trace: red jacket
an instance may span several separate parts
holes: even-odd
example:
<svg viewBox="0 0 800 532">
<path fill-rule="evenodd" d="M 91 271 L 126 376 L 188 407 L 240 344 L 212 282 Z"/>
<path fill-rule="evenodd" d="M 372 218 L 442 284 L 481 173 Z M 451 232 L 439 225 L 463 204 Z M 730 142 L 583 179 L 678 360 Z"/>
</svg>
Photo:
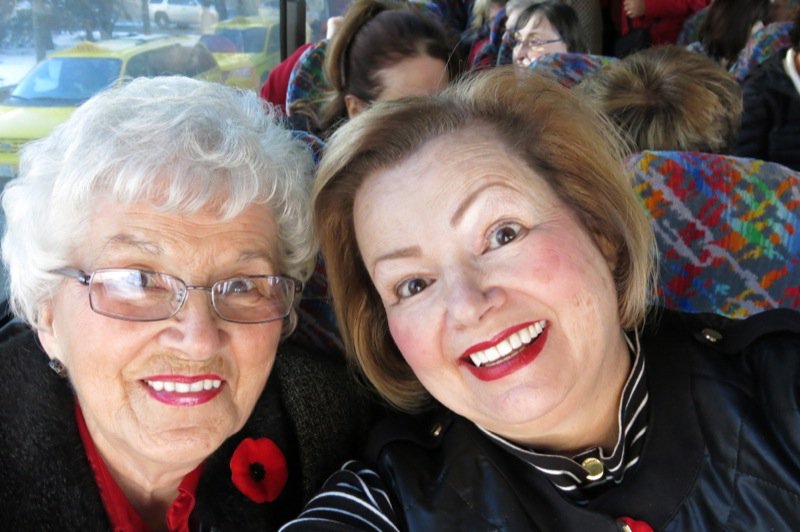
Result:
<svg viewBox="0 0 800 532">
<path fill-rule="evenodd" d="M 693 13 L 707 6 L 711 0 L 645 0 L 645 15 L 630 20 L 623 10 L 623 0 L 603 0 L 603 4 L 606 9 L 610 9 L 611 18 L 618 34 L 625 35 L 633 28 L 649 28 L 651 43 L 655 44 L 675 43 L 686 18 Z"/>
</svg>

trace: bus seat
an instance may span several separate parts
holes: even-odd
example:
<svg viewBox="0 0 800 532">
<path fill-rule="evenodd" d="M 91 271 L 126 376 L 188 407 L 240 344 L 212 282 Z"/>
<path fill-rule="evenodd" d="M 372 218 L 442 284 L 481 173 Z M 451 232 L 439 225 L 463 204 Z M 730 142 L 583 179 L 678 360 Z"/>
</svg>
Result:
<svg viewBox="0 0 800 532">
<path fill-rule="evenodd" d="M 756 31 L 750 38 L 744 49 L 740 52 L 736 64 L 731 68 L 731 72 L 737 81 L 743 82 L 754 68 L 768 59 L 768 58 L 791 45 L 790 33 L 793 26 L 793 22 L 777 22 L 768 25 Z"/>
<path fill-rule="evenodd" d="M 528 65 L 531 70 L 541 73 L 556 80 L 564 86 L 570 88 L 580 82 L 586 74 L 590 74 L 603 67 L 619 60 L 615 57 L 569 52 L 556 52 L 541 56 Z"/>
<path fill-rule="evenodd" d="M 705 153 L 645 151 L 631 156 L 626 162 L 633 175 L 634 187 L 651 219 L 655 231 L 660 257 L 658 288 L 662 305 L 691 312 L 714 312 L 733 317 L 744 317 L 766 309 L 779 307 L 800 308 L 800 174 L 781 165 L 759 160 Z"/>
<path fill-rule="evenodd" d="M 709 11 L 709 5 L 692 14 L 687 18 L 686 18 L 682 26 L 680 33 L 677 38 L 676 44 L 680 46 L 687 46 L 700 40 L 700 29 Z"/>
<path fill-rule="evenodd" d="M 319 118 L 319 113 L 327 98 L 327 93 L 330 88 L 323 70 L 323 66 L 328 40 L 322 40 L 304 51 L 293 68 L 289 78 L 286 101 L 286 107 L 289 118 L 303 111 Z"/>
</svg>

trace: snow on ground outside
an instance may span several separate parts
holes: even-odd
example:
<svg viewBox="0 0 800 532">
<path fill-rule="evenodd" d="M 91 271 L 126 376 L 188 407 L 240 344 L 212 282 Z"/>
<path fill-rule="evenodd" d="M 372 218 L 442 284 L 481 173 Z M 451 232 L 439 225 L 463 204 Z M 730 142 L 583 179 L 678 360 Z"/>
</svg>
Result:
<svg viewBox="0 0 800 532">
<path fill-rule="evenodd" d="M 34 48 L 22 48 L 20 49 L 0 49 L 0 87 L 17 84 L 26 73 L 36 64 L 36 56 Z M 75 32 L 73 33 L 61 33 L 53 35 L 53 40 L 54 46 L 58 49 L 65 48 L 83 40 L 85 32 Z"/>
<path fill-rule="evenodd" d="M 34 50 L 0 50 L 0 87 L 16 84 L 36 63 Z"/>
</svg>

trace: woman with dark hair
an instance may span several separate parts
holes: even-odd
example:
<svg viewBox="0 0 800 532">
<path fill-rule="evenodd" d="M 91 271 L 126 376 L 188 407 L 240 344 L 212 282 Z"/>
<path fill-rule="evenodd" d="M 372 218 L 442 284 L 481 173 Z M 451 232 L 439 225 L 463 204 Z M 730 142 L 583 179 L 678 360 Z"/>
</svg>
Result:
<svg viewBox="0 0 800 532">
<path fill-rule="evenodd" d="M 330 43 L 325 59 L 324 72 L 333 92 L 330 99 L 322 109 L 318 122 L 319 132 L 327 132 L 339 122 L 357 115 L 371 102 L 391 100 L 409 96 L 430 95 L 444 88 L 456 74 L 457 61 L 450 61 L 454 46 L 450 43 L 445 29 L 430 16 L 426 16 L 403 5 L 380 0 L 359 0 L 350 7 L 340 28 Z"/>
<path fill-rule="evenodd" d="M 744 47 L 753 32 L 763 26 L 768 19 L 771 4 L 770 0 L 715 0 L 711 5 L 700 28 L 700 41 L 703 52 L 727 69 L 735 63 L 739 54 Z"/>
<path fill-rule="evenodd" d="M 577 15 L 572 7 L 555 0 L 548 0 L 529 6 L 521 13 L 514 26 L 513 41 L 513 57 L 514 63 L 523 66 L 527 66 L 537 58 L 548 53 L 561 52 L 588 52 L 587 48 L 581 34 L 581 29 Z"/>
</svg>

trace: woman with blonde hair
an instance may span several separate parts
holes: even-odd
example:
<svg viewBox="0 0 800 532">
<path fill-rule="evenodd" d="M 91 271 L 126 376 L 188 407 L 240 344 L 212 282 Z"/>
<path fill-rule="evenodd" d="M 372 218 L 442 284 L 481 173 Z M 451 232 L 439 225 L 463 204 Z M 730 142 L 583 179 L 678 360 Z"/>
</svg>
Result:
<svg viewBox="0 0 800 532">
<path fill-rule="evenodd" d="M 740 86 L 730 74 L 714 61 L 702 55 L 674 45 L 653 47 L 628 56 L 620 61 L 608 65 L 589 76 L 576 86 L 576 90 L 613 121 L 635 150 L 670 150 L 729 153 L 739 130 L 742 113 L 742 92 Z"/>
<path fill-rule="evenodd" d="M 577 96 L 549 80 L 498 67 L 431 98 L 378 104 L 340 129 L 330 141 L 315 183 L 314 212 L 337 314 L 348 353 L 380 395 L 406 414 L 376 426 L 363 463 L 351 462 L 333 476 L 300 517 L 282 530 L 509 530 L 581 530 L 604 531 L 797 529 L 800 523 L 795 504 L 800 496 L 800 314 L 783 308 L 738 323 L 719 316 L 694 316 L 652 307 L 655 258 L 653 230 L 622 168 L 622 151 L 613 126 Z"/>
</svg>

